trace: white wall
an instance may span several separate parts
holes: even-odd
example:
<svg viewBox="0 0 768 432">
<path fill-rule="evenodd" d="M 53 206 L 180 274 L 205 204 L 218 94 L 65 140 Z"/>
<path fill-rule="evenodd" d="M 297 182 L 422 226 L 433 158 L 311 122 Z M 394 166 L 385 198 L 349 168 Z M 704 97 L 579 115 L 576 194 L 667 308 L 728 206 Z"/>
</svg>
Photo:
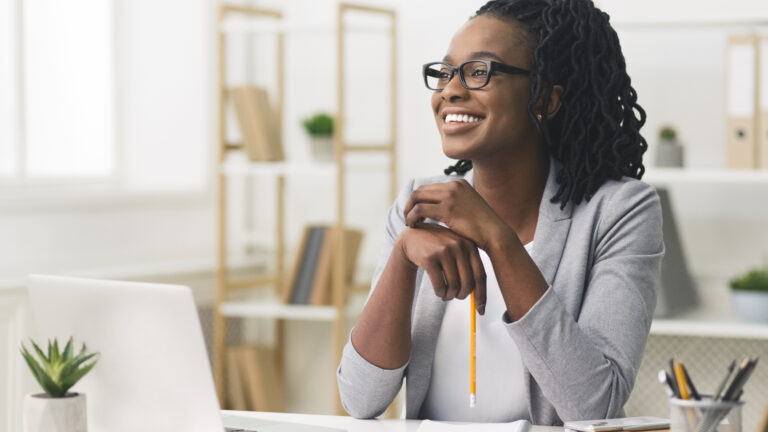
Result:
<svg viewBox="0 0 768 432">
<path fill-rule="evenodd" d="M 619 34 L 633 84 L 638 92 L 640 103 L 649 114 L 644 134 L 650 146 L 645 158 L 645 166 L 654 167 L 658 131 L 662 124 L 674 124 L 684 146 L 686 167 L 723 170 L 726 166 L 725 140 L 726 98 L 726 42 L 729 34 L 745 34 L 751 31 L 768 32 L 768 11 L 763 1 L 739 0 L 726 3 L 680 0 L 672 2 L 653 1 L 641 3 L 603 0 L 598 2 L 610 14 Z M 714 182 L 706 184 L 675 185 L 670 189 L 690 267 L 697 276 L 724 280 L 720 287 L 725 290 L 725 281 L 750 268 L 768 264 L 768 206 L 763 198 L 767 193 L 765 185 L 725 185 Z M 700 24 L 694 25 L 638 26 L 633 24 L 651 22 Z M 721 23 L 760 22 L 764 25 L 725 25 Z"/>
<path fill-rule="evenodd" d="M 147 0 L 131 1 L 115 0 L 116 54 L 117 138 L 121 155 L 122 184 L 74 192 L 63 185 L 52 185 L 49 191 L 19 191 L 18 197 L 0 202 L 0 280 L 16 280 L 31 272 L 67 273 L 142 266 L 171 267 L 213 264 L 214 218 L 210 180 L 212 129 L 210 110 L 212 70 L 210 37 L 212 4 L 204 0 L 189 1 L 173 0 L 159 3 Z"/>
</svg>

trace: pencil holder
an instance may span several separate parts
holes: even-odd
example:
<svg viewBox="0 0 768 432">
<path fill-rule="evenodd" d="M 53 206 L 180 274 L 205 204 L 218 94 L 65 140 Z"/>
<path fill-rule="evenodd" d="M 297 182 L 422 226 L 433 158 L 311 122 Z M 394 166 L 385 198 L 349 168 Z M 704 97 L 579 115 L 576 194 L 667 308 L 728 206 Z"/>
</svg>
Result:
<svg viewBox="0 0 768 432">
<path fill-rule="evenodd" d="M 683 400 L 675 398 L 669 399 L 670 407 L 670 432 L 742 432 L 742 416 L 741 411 L 744 401 L 714 401 L 708 396 L 703 396 L 701 400 Z"/>
</svg>

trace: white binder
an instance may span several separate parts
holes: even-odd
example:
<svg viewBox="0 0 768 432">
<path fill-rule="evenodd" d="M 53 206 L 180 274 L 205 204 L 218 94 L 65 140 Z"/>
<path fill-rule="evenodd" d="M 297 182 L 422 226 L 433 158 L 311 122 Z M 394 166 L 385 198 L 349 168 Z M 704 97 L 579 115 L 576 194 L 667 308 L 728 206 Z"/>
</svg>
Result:
<svg viewBox="0 0 768 432">
<path fill-rule="evenodd" d="M 762 169 L 768 169 L 768 35 L 762 35 L 759 39 L 759 44 L 757 53 L 759 62 L 758 67 L 757 91 L 759 102 L 759 110 L 756 119 L 758 167 Z"/>
<path fill-rule="evenodd" d="M 759 63 L 758 36 L 753 35 L 735 35 L 728 38 L 727 56 L 726 107 L 727 112 L 726 139 L 727 167 L 733 169 L 753 169 L 759 166 L 758 144 L 756 136 L 758 129 L 758 114 Z"/>
</svg>

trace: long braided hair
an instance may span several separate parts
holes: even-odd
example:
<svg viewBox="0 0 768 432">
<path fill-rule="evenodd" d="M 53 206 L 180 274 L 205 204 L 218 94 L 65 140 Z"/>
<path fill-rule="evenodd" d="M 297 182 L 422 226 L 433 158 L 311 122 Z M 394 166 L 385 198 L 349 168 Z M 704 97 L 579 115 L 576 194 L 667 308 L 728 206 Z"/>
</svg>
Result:
<svg viewBox="0 0 768 432">
<path fill-rule="evenodd" d="M 609 23 L 609 16 L 594 6 L 591 0 L 492 0 L 480 8 L 472 18 L 483 15 L 516 22 L 522 25 L 536 45 L 531 76 L 531 97 L 528 104 L 528 115 L 542 132 L 544 141 L 551 155 L 563 165 L 556 178 L 559 188 L 550 202 L 560 202 L 563 209 L 568 201 L 578 204 L 584 199 L 588 201 L 607 179 L 618 179 L 624 176 L 640 179 L 645 171 L 641 157 L 647 149 L 646 140 L 638 133 L 647 118 L 645 112 L 637 102 L 637 95 L 626 72 L 625 62 L 616 33 Z M 536 120 L 536 114 L 548 112 L 548 105 L 554 84 L 565 87 L 561 97 L 562 104 L 557 115 L 549 120 L 544 114 L 541 121 Z M 462 174 L 472 168 L 471 160 L 461 160 L 445 170 L 445 174 Z M 534 112 L 538 101 L 542 101 L 541 112 Z"/>
</svg>

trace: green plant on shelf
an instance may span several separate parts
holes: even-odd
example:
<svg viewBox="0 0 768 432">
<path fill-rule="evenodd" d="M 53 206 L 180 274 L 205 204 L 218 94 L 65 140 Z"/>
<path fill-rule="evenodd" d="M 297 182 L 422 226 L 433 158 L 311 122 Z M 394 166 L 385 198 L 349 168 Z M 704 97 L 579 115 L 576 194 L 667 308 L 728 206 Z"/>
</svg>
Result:
<svg viewBox="0 0 768 432">
<path fill-rule="evenodd" d="M 47 355 L 34 341 L 30 341 L 38 358 L 37 360 L 22 343 L 21 350 L 22 354 L 32 373 L 47 395 L 53 398 L 60 398 L 68 396 L 68 390 L 73 386 L 93 368 L 97 361 L 94 357 L 99 353 L 87 353 L 84 343 L 79 353 L 74 354 L 73 341 L 71 337 L 61 352 L 59 349 L 59 345 L 56 339 L 48 342 Z M 88 360 L 94 360 L 88 364 Z"/>
<path fill-rule="evenodd" d="M 660 128 L 659 133 L 659 138 L 664 139 L 671 140 L 675 140 L 676 138 L 676 130 L 671 126 L 667 125 Z"/>
<path fill-rule="evenodd" d="M 754 269 L 749 271 L 745 274 L 730 281 L 730 287 L 735 290 L 745 291 L 760 292 L 768 293 L 768 269 Z"/>
<path fill-rule="evenodd" d="M 334 118 L 330 115 L 326 113 L 318 113 L 303 120 L 302 125 L 310 136 L 315 137 L 329 137 L 333 135 L 334 125 Z"/>
</svg>

